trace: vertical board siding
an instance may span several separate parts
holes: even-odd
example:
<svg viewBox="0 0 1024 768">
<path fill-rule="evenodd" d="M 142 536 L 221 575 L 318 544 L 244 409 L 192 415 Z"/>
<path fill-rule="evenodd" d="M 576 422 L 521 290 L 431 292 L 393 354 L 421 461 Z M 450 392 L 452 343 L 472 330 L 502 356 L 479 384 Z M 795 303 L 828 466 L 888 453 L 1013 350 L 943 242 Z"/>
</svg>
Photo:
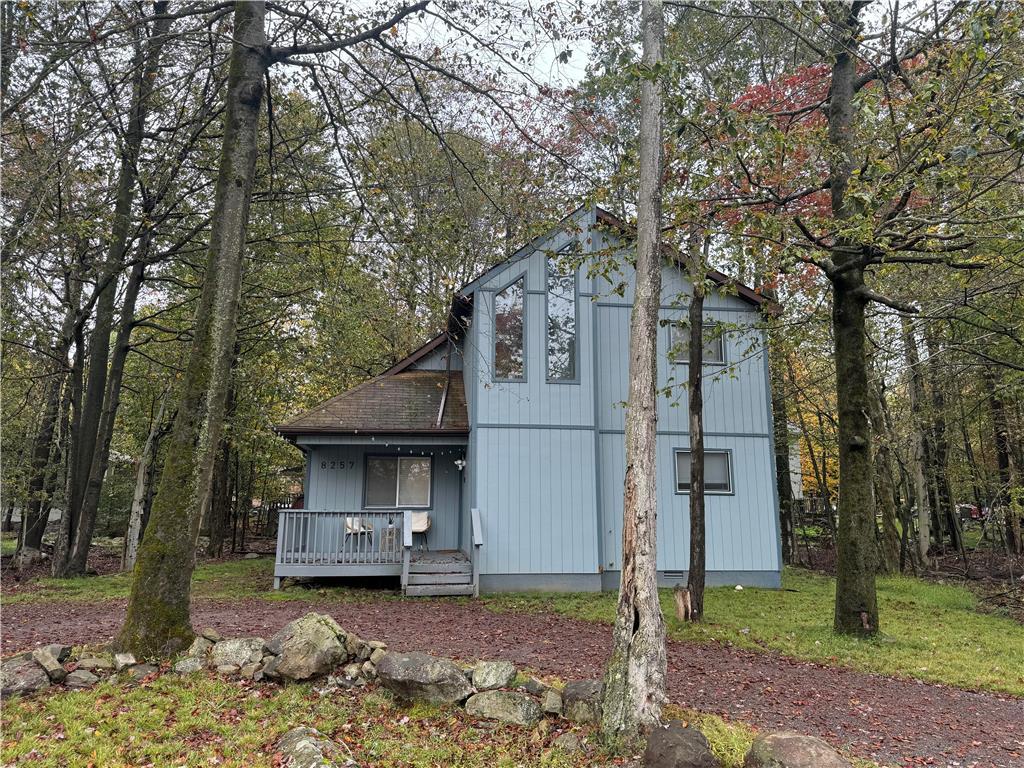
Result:
<svg viewBox="0 0 1024 768">
<path fill-rule="evenodd" d="M 449 345 L 445 343 L 412 365 L 410 369 L 417 370 L 443 371 L 448 370 L 448 355 Z M 463 366 L 461 351 L 458 345 L 453 345 L 451 359 L 451 370 L 462 370 Z"/>
<path fill-rule="evenodd" d="M 597 527 L 594 512 L 596 500 L 593 454 L 594 432 L 586 430 L 482 428 L 477 433 L 478 457 L 474 475 L 478 484 L 484 543 L 482 550 L 482 574 L 563 573 L 595 573 L 597 569 Z"/>
<path fill-rule="evenodd" d="M 465 447 L 453 445 L 406 448 L 400 451 L 395 443 L 382 442 L 378 445 L 371 444 L 349 445 L 311 445 L 307 455 L 309 466 L 309 482 L 306 490 L 305 507 L 310 510 L 337 511 L 359 513 L 363 508 L 364 467 L 366 455 L 433 455 L 431 526 L 426 543 L 430 549 L 456 549 L 459 545 L 460 505 L 459 491 L 462 477 L 453 461 L 465 454 Z M 343 462 L 346 469 L 322 469 L 321 462 Z M 383 510 L 374 509 L 367 511 L 378 512 Z"/>
<path fill-rule="evenodd" d="M 628 342 L 632 287 L 621 297 L 610 292 L 614 282 L 632 279 L 632 268 L 625 264 L 610 283 L 602 277 L 588 278 L 584 266 L 578 275 L 578 384 L 548 383 L 546 373 L 546 253 L 566 245 L 570 236 L 559 232 L 496 270 L 475 287 L 473 322 L 462 353 L 471 428 L 464 506 L 480 508 L 484 533 L 482 574 L 545 574 L 592 573 L 620 566 L 622 505 L 624 401 L 628 398 Z M 708 448 L 729 448 L 733 453 L 733 496 L 708 496 L 708 570 L 757 571 L 779 570 L 775 523 L 763 341 L 759 311 L 737 297 L 715 293 L 707 299 L 707 317 L 737 327 L 726 336 L 728 370 L 708 369 L 705 387 L 705 429 L 716 436 L 707 439 Z M 672 398 L 659 397 L 658 473 L 659 499 L 659 570 L 686 570 L 689 550 L 688 496 L 675 494 L 673 448 L 688 448 L 686 367 L 668 365 L 668 327 L 658 327 L 659 385 L 680 384 Z M 525 276 L 525 383 L 492 382 L 493 294 L 521 275 Z M 690 292 L 681 269 L 669 266 L 665 267 L 662 320 L 679 318 L 686 310 L 670 306 Z M 590 252 L 615 243 L 605 235 L 586 232 L 579 236 Z"/>
<path fill-rule="evenodd" d="M 705 431 L 714 433 L 766 435 L 770 430 L 770 415 L 765 409 L 766 387 L 763 360 L 764 348 L 763 333 L 757 326 L 757 312 L 725 313 L 708 311 L 707 319 L 744 327 L 728 331 L 724 337 L 727 366 L 705 366 L 704 405 Z M 597 332 L 599 340 L 598 382 L 599 422 L 600 429 L 624 429 L 624 403 L 628 397 L 629 307 L 598 304 Z M 658 431 L 688 432 L 687 365 L 669 363 L 669 328 L 665 326 L 658 329 L 658 386 L 673 388 L 669 396 L 658 396 Z M 668 322 L 686 314 L 681 310 L 661 310 L 660 317 Z"/>
<path fill-rule="evenodd" d="M 770 470 L 770 441 L 766 438 L 738 437 L 706 438 L 706 449 L 726 449 L 732 452 L 733 495 L 710 494 L 706 495 L 706 566 L 709 571 L 777 571 L 780 567 L 777 554 L 773 489 L 774 478 Z M 690 447 L 686 436 L 659 435 L 657 440 L 658 530 L 658 570 L 687 570 L 689 563 L 689 494 L 675 494 L 674 449 Z M 624 436 L 619 433 L 602 433 L 600 438 L 602 505 L 609 512 L 603 524 L 605 570 L 618 570 L 621 565 L 621 528 L 623 497 L 622 479 L 625 471 Z"/>
</svg>

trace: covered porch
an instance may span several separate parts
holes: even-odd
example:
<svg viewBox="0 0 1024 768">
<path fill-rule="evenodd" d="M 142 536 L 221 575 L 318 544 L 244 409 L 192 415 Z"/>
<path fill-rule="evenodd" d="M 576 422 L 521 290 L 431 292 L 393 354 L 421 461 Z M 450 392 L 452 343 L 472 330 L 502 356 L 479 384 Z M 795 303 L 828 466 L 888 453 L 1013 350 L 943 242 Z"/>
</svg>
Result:
<svg viewBox="0 0 1024 768">
<path fill-rule="evenodd" d="M 275 589 L 284 577 L 399 577 L 405 594 L 477 594 L 476 540 L 482 540 L 478 515 L 470 511 L 465 471 L 469 429 L 461 370 L 391 370 L 276 428 L 305 455 L 304 509 L 280 510 L 278 523 Z"/>
<path fill-rule="evenodd" d="M 479 590 L 478 548 L 482 543 L 479 514 L 475 509 L 470 511 L 471 540 L 467 549 L 432 550 L 416 543 L 418 536 L 414 512 L 358 512 L 299 510 L 292 509 L 279 511 L 277 545 L 273 585 L 278 589 L 283 577 L 398 577 L 404 595 L 477 595 Z"/>
</svg>

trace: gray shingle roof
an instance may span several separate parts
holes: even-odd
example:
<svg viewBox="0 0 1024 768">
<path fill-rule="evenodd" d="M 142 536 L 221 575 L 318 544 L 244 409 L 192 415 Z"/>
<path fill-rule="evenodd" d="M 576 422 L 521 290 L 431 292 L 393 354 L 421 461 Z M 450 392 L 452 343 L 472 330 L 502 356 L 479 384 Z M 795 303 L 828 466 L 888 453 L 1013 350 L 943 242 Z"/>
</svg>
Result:
<svg viewBox="0 0 1024 768">
<path fill-rule="evenodd" d="M 437 427 L 437 418 L 448 375 L 442 371 L 407 370 L 396 374 L 380 376 L 363 383 L 276 427 L 277 432 L 285 435 L 374 433 L 381 434 L 424 433 L 468 433 L 469 429 L 462 372 L 452 371 L 441 425 Z"/>
</svg>

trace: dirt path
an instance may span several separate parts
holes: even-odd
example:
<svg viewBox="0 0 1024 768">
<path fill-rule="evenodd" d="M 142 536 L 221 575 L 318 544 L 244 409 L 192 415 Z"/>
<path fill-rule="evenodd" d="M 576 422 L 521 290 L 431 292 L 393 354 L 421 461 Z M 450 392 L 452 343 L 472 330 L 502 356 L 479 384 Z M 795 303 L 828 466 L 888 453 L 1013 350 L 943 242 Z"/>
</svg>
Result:
<svg viewBox="0 0 1024 768">
<path fill-rule="evenodd" d="M 817 735 L 862 757 L 893 765 L 911 765 L 1024 767 L 1024 700 L 810 664 L 769 653 L 753 653 L 720 646 L 669 642 L 669 696 L 674 703 L 753 724 L 762 729 L 789 729 Z M 462 659 L 503 658 L 561 678 L 598 677 L 607 654 L 610 635 L 606 627 L 551 614 L 496 614 L 479 605 L 428 601 L 386 601 L 362 604 L 248 601 L 201 601 L 194 606 L 194 626 L 212 626 L 227 636 L 256 634 L 267 637 L 289 620 L 312 610 L 331 613 L 342 626 L 368 638 L 385 640 L 396 650 L 421 650 Z M 16 604 L 3 609 L 3 654 L 58 639 L 65 642 L 103 641 L 113 637 L 123 617 L 124 600 L 97 604 Z"/>
</svg>

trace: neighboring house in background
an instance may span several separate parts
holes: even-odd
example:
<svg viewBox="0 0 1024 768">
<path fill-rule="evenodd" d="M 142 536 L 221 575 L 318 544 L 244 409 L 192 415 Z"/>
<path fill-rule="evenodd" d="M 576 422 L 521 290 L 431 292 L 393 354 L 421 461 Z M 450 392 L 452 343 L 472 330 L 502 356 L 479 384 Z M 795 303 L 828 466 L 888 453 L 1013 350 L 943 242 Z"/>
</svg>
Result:
<svg viewBox="0 0 1024 768">
<path fill-rule="evenodd" d="M 285 576 L 399 576 L 406 594 L 462 594 L 509 590 L 598 590 L 618 587 L 624 476 L 624 404 L 628 397 L 628 347 L 633 275 L 620 222 L 600 209 L 584 207 L 455 294 L 446 331 L 383 374 L 276 428 L 306 455 L 305 509 L 280 513 L 275 583 Z M 767 364 L 761 320 L 762 296 L 714 271 L 708 275 L 723 288 L 708 295 L 705 397 L 708 583 L 778 587 L 781 565 Z M 678 264 L 666 262 L 658 346 L 658 384 L 677 384 L 670 397 L 658 397 L 658 573 L 664 584 L 685 582 L 689 548 L 689 450 L 685 352 L 675 348 L 690 286 Z M 588 268 L 617 250 L 616 273 L 607 277 Z M 564 268 L 571 250 L 582 264 L 574 270 Z"/>
</svg>

